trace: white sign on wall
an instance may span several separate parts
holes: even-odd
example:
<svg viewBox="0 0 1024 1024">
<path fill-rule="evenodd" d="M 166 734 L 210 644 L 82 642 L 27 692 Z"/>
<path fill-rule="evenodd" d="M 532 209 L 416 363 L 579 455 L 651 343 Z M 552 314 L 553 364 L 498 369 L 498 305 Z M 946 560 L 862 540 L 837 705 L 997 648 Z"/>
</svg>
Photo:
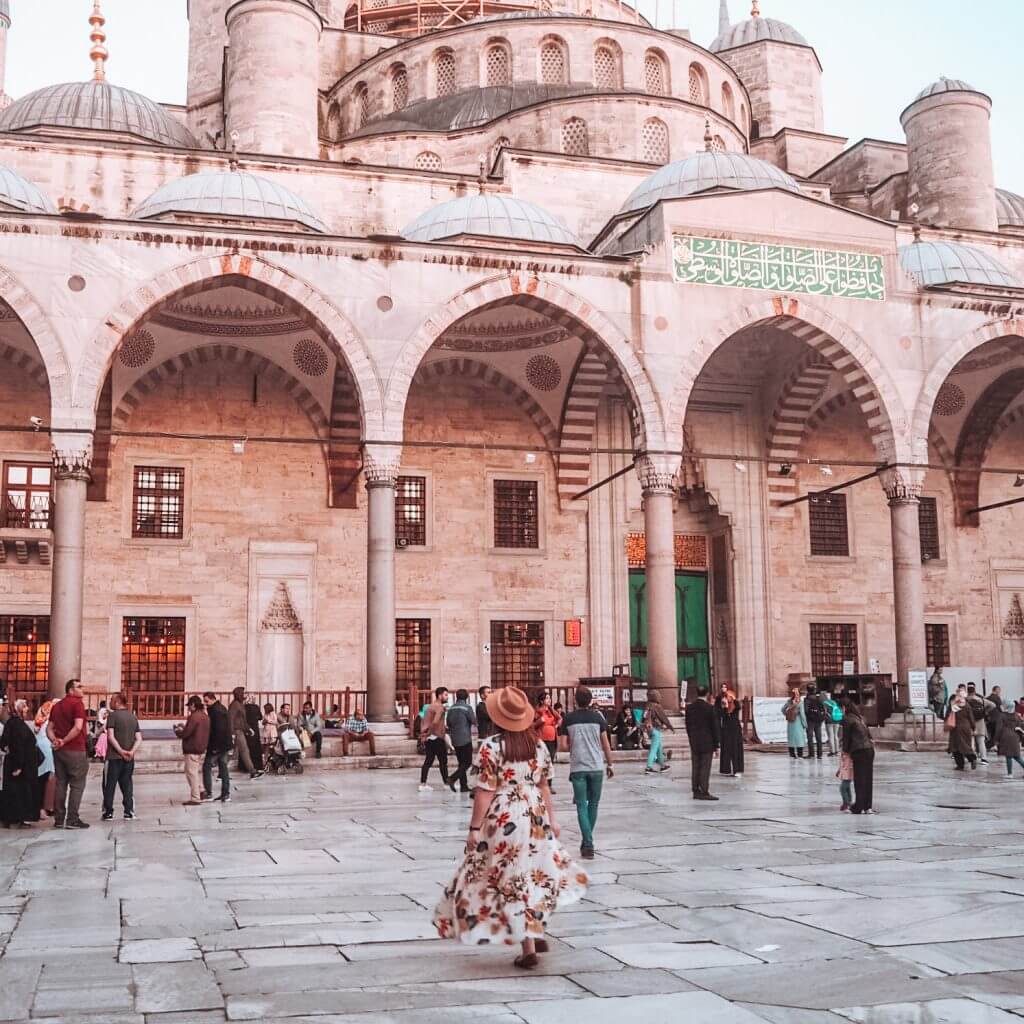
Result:
<svg viewBox="0 0 1024 1024">
<path fill-rule="evenodd" d="M 754 723 L 758 739 L 762 743 L 787 743 L 787 721 L 783 713 L 783 709 L 787 702 L 788 698 L 754 698 Z"/>
<path fill-rule="evenodd" d="M 613 705 L 615 702 L 615 686 L 593 686 L 588 688 L 590 688 L 594 704 L 606 704 Z"/>
<path fill-rule="evenodd" d="M 928 707 L 928 672 L 915 670 L 908 672 L 909 703 L 913 709 L 923 709 Z"/>
</svg>

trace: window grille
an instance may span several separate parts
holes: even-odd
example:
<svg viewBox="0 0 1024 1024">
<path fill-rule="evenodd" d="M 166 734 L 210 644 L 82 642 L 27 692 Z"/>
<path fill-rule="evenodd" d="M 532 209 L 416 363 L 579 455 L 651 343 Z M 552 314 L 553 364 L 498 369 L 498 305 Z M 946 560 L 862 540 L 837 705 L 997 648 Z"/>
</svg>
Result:
<svg viewBox="0 0 1024 1024">
<path fill-rule="evenodd" d="M 941 558 L 939 538 L 939 532 L 937 499 L 933 497 L 920 497 L 919 502 L 919 508 L 918 512 L 921 556 L 923 562 Z"/>
<path fill-rule="evenodd" d="M 724 113 L 730 120 L 735 121 L 735 107 L 733 93 L 728 83 L 723 83 L 722 90 L 722 100 Z"/>
<path fill-rule="evenodd" d="M 715 135 L 712 140 L 711 148 L 712 152 L 726 152 L 726 145 L 724 140 L 720 135 Z"/>
<path fill-rule="evenodd" d="M 17 695 L 38 705 L 48 692 L 50 649 L 49 636 L 50 620 L 48 616 L 24 616 L 0 615 L 0 677 Z"/>
<path fill-rule="evenodd" d="M 3 474 L 3 501 L 0 507 L 0 527 L 26 529 L 49 529 L 51 525 L 52 483 L 52 466 L 48 463 L 5 462 Z"/>
<path fill-rule="evenodd" d="M 704 83 L 704 77 L 700 69 L 697 65 L 691 65 L 689 71 L 689 97 L 691 102 L 697 104 L 707 106 L 707 98 Z"/>
<path fill-rule="evenodd" d="M 451 95 L 456 91 L 456 71 L 454 54 L 449 51 L 444 51 L 438 55 L 435 67 L 436 95 L 440 97 Z"/>
<path fill-rule="evenodd" d="M 399 692 L 403 691 L 429 690 L 431 686 L 431 619 L 399 618 L 396 622 L 396 687 Z"/>
<path fill-rule="evenodd" d="M 843 623 L 810 623 L 811 673 L 816 676 L 843 674 L 843 661 L 852 661 L 855 675 L 858 670 L 857 637 L 857 628 L 855 624 Z"/>
<path fill-rule="evenodd" d="M 494 480 L 494 546 L 498 548 L 539 548 L 539 536 L 538 483 L 534 480 Z"/>
<path fill-rule="evenodd" d="M 660 57 L 653 53 L 648 53 L 645 58 L 645 88 L 648 93 L 654 95 L 663 95 L 667 93 L 665 78 L 666 79 L 664 63 Z"/>
<path fill-rule="evenodd" d="M 399 476 L 396 487 L 395 523 L 396 539 L 412 546 L 422 546 L 426 544 L 426 478 L 421 476 Z"/>
<path fill-rule="evenodd" d="M 186 618 L 124 617 L 123 622 L 121 674 L 121 688 L 130 691 L 145 691 L 163 694 L 183 694 L 185 687 Z M 139 710 L 147 706 L 144 700 Z"/>
<path fill-rule="evenodd" d="M 405 108 L 408 102 L 408 76 L 405 68 L 398 68 L 394 73 L 392 79 L 392 107 L 393 111 L 400 111 Z"/>
<path fill-rule="evenodd" d="M 556 43 L 551 42 L 544 45 L 540 55 L 540 63 L 541 83 L 546 84 L 565 84 L 567 79 L 564 49 Z"/>
<path fill-rule="evenodd" d="M 342 117 L 340 108 L 337 103 L 333 103 L 329 110 L 327 120 L 327 137 L 334 142 L 342 136 Z"/>
<path fill-rule="evenodd" d="M 485 80 L 487 86 L 502 86 L 511 84 L 511 75 L 509 54 L 505 47 L 499 45 L 488 48 L 486 55 Z"/>
<path fill-rule="evenodd" d="M 600 46 L 595 50 L 594 59 L 594 83 L 597 88 L 614 90 L 618 88 L 618 72 L 616 56 L 608 46 Z"/>
<path fill-rule="evenodd" d="M 544 623 L 540 621 L 491 621 L 490 642 L 491 686 L 497 688 L 507 686 L 523 688 L 534 688 L 544 686 Z"/>
<path fill-rule="evenodd" d="M 646 120 L 642 127 L 642 161 L 660 164 L 669 163 L 669 149 L 668 130 L 666 124 L 659 119 L 654 118 Z"/>
<path fill-rule="evenodd" d="M 840 492 L 813 494 L 809 500 L 810 550 L 812 556 L 849 556 L 849 544 L 846 496 Z"/>
<path fill-rule="evenodd" d="M 586 124 L 582 119 L 574 117 L 569 119 L 562 125 L 561 134 L 561 146 L 563 154 L 589 156 L 589 148 L 588 133 Z"/>
<path fill-rule="evenodd" d="M 180 539 L 183 535 L 184 468 L 136 466 L 134 472 L 132 536 L 138 538 Z"/>
<path fill-rule="evenodd" d="M 430 170 L 440 170 L 442 166 L 441 159 L 438 154 L 428 151 L 423 151 L 415 157 L 414 166 L 417 169 Z"/>
<path fill-rule="evenodd" d="M 951 665 L 951 657 L 949 631 L 949 624 L 925 623 L 926 651 L 926 666 L 931 667 L 946 667 Z"/>
</svg>

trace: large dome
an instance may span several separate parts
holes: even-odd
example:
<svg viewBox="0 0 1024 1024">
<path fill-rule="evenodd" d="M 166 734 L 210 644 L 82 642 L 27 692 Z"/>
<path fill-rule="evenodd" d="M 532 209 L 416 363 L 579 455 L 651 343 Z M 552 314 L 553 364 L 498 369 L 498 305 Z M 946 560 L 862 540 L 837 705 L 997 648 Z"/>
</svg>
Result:
<svg viewBox="0 0 1024 1024">
<path fill-rule="evenodd" d="M 717 188 L 748 190 L 779 188 L 796 193 L 800 192 L 797 182 L 787 173 L 774 165 L 744 154 L 721 152 L 700 152 L 685 159 L 668 164 L 660 168 L 638 186 L 625 202 L 621 212 L 628 212 L 644 209 L 661 200 L 684 197 Z"/>
<path fill-rule="evenodd" d="M 915 242 L 899 249 L 900 265 L 922 286 L 927 286 L 956 283 L 965 283 L 1016 288 L 1021 287 L 1021 282 L 1000 262 L 979 248 L 961 243 L 945 241 Z"/>
<path fill-rule="evenodd" d="M 56 214 L 57 210 L 49 198 L 35 185 L 10 168 L 0 164 L 0 208 L 30 213 Z"/>
<path fill-rule="evenodd" d="M 759 41 L 774 41 L 806 46 L 811 45 L 795 28 L 784 22 L 770 18 L 756 16 L 733 25 L 719 35 L 709 46 L 709 50 L 716 53 Z"/>
<path fill-rule="evenodd" d="M 564 223 L 541 207 L 509 196 L 487 195 L 463 196 L 428 209 L 405 228 L 401 235 L 411 241 L 425 242 L 445 239 L 463 235 L 473 235 L 515 239 L 551 244 L 570 245 L 580 248 L 580 242 Z"/>
<path fill-rule="evenodd" d="M 159 188 L 132 213 L 135 219 L 150 219 L 172 214 L 285 221 L 299 224 L 313 231 L 327 232 L 326 225 L 307 203 L 288 189 L 270 180 L 240 171 L 199 173 L 177 179 Z"/>
<path fill-rule="evenodd" d="M 1024 228 L 1024 196 L 1002 189 L 996 189 L 997 222 L 1000 227 Z"/>
<path fill-rule="evenodd" d="M 130 135 L 146 141 L 181 148 L 196 148 L 196 142 L 189 130 L 151 99 L 129 90 L 99 80 L 50 86 L 31 93 L 17 100 L 0 114 L 0 131 L 20 131 L 42 128 L 82 129 Z"/>
</svg>

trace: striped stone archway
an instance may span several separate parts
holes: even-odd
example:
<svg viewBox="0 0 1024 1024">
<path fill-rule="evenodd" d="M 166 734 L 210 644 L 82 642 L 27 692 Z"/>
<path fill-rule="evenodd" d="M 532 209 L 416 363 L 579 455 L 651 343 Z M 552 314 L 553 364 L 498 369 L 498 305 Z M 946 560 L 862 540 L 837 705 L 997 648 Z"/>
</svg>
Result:
<svg viewBox="0 0 1024 1024">
<path fill-rule="evenodd" d="M 50 382 L 45 365 L 28 352 L 0 342 L 0 360 L 12 365 L 21 371 L 42 388 L 49 390 Z"/>
</svg>

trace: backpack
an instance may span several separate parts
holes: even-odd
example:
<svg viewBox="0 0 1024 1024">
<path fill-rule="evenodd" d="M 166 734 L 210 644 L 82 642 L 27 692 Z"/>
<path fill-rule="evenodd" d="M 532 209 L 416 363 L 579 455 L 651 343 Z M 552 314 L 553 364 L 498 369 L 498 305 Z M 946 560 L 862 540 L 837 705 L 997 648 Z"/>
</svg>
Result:
<svg viewBox="0 0 1024 1024">
<path fill-rule="evenodd" d="M 816 694 L 805 699 L 805 713 L 808 721 L 812 723 L 823 723 L 826 718 L 826 709 L 820 698 Z"/>
<path fill-rule="evenodd" d="M 791 701 L 783 709 L 783 713 L 787 721 L 790 722 L 796 721 L 799 715 L 799 705 Z"/>
<path fill-rule="evenodd" d="M 827 716 L 827 720 L 837 723 L 842 721 L 843 717 L 843 711 L 836 702 L 827 698 L 823 701 Z"/>
</svg>

